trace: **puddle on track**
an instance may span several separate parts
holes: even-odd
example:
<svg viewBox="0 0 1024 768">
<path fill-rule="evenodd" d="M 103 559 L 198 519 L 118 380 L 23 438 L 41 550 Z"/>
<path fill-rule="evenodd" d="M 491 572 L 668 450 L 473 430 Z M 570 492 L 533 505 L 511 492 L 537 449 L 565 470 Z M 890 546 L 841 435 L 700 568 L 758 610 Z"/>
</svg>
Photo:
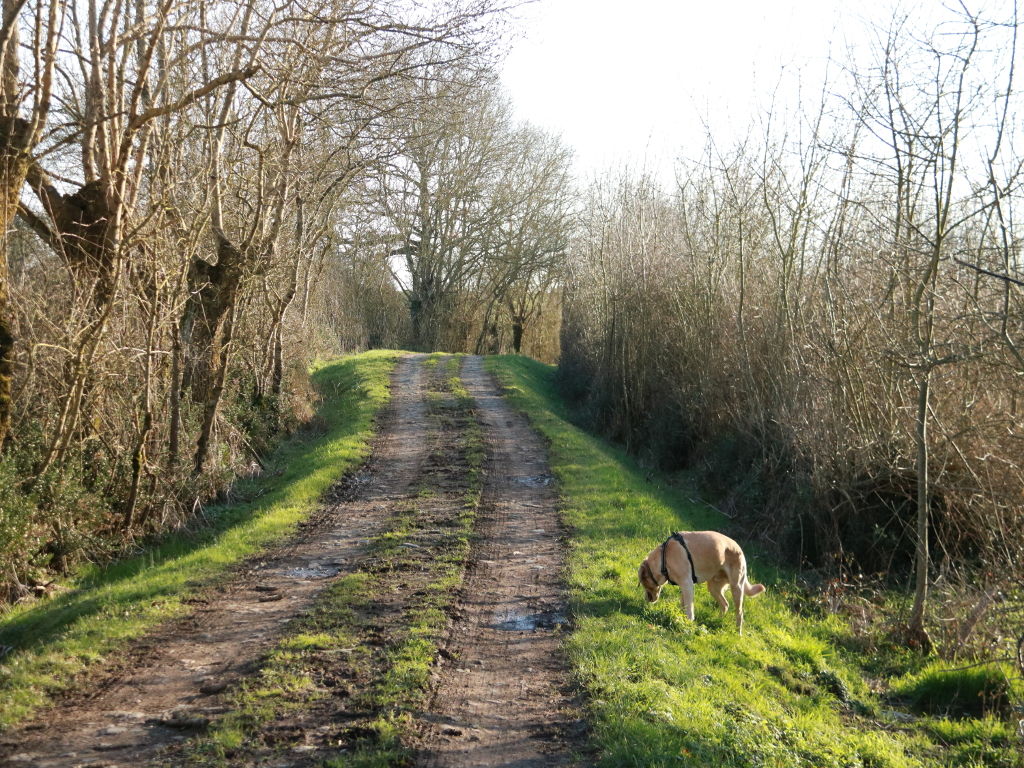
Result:
<svg viewBox="0 0 1024 768">
<path fill-rule="evenodd" d="M 285 577 L 304 580 L 324 579 L 332 577 L 336 575 L 340 572 L 341 567 L 335 564 L 323 565 L 318 564 L 313 566 L 303 567 L 298 567 L 287 570 L 282 575 Z"/>
<path fill-rule="evenodd" d="M 547 630 L 569 623 L 567 617 L 558 612 L 521 613 L 512 608 L 495 612 L 492 623 L 492 627 L 499 630 L 528 632 L 540 629 Z"/>
<path fill-rule="evenodd" d="M 540 474 L 540 475 L 513 477 L 514 482 L 533 488 L 547 487 L 552 483 L 554 479 L 552 475 L 548 474 Z"/>
</svg>

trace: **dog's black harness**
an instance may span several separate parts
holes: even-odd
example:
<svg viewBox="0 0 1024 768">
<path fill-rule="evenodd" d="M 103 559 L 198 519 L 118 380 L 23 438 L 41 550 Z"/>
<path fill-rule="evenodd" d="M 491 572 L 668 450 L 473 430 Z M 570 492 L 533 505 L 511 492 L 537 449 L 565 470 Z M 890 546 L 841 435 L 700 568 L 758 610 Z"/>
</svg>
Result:
<svg viewBox="0 0 1024 768">
<path fill-rule="evenodd" d="M 670 535 L 661 546 L 661 573 L 669 583 L 678 586 L 676 582 L 671 579 L 668 572 L 665 553 L 667 544 L 670 540 L 675 539 L 683 547 L 690 565 L 692 581 L 695 585 L 701 581 L 697 578 L 691 554 L 682 534 L 675 532 Z"/>
</svg>

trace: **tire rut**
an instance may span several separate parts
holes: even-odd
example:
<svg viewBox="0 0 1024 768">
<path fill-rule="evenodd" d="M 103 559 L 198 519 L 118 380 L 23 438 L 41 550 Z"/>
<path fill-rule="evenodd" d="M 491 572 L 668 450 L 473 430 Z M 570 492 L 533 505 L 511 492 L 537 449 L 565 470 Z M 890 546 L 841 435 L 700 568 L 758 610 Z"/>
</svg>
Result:
<svg viewBox="0 0 1024 768">
<path fill-rule="evenodd" d="M 246 738 L 223 751 L 222 766 L 313 768 L 325 765 L 410 765 L 403 725 L 424 699 L 426 660 L 433 655 L 426 646 L 436 644 L 446 635 L 444 618 L 454 599 L 454 583 L 461 578 L 479 499 L 480 444 L 475 414 L 451 382 L 451 357 L 438 355 L 426 375 L 427 415 L 431 422 L 430 450 L 419 476 L 416 498 L 407 497 L 384 531 L 370 542 L 368 553 L 352 565 L 362 577 L 362 598 L 317 601 L 311 608 L 316 632 L 327 638 L 345 638 L 346 649 L 327 643 L 292 656 L 284 669 L 270 660 L 260 674 L 286 672 L 309 682 L 293 692 L 278 691 L 264 701 L 264 716 L 245 722 L 245 704 L 225 720 L 228 731 L 242 722 Z M 208 734 L 179 752 L 167 750 L 160 765 L 169 768 L 181 765 L 189 754 L 200 757 L 218 749 L 217 723 Z M 301 621 L 292 628 L 302 630 Z"/>
<path fill-rule="evenodd" d="M 568 667 L 561 651 L 563 631 L 569 621 L 564 581 L 564 534 L 557 509 L 557 495 L 547 462 L 545 446 L 523 415 L 510 409 L 478 357 L 467 357 L 463 366 L 463 384 L 474 397 L 490 453 L 473 551 L 455 618 L 437 673 L 429 710 L 424 716 L 416 765 L 431 768 L 473 766 L 571 766 L 580 747 L 582 724 L 570 689 Z"/>
<path fill-rule="evenodd" d="M 33 722 L 5 734 L 0 742 L 0 766 L 36 766 L 40 768 L 72 768 L 80 766 L 136 766 L 148 763 L 160 750 L 184 740 L 194 730 L 224 711 L 216 695 L 252 670 L 262 654 L 272 646 L 286 624 L 310 606 L 316 596 L 340 574 L 347 573 L 364 552 L 368 540 L 382 530 L 398 504 L 415 492 L 431 440 L 424 396 L 423 355 L 402 357 L 392 375 L 392 397 L 382 416 L 369 463 L 350 482 L 344 498 L 327 501 L 290 542 L 247 562 L 237 576 L 199 597 L 200 608 L 151 632 L 124 655 L 119 667 L 93 676 L 86 689 L 64 696 L 57 706 L 41 713 Z"/>
</svg>

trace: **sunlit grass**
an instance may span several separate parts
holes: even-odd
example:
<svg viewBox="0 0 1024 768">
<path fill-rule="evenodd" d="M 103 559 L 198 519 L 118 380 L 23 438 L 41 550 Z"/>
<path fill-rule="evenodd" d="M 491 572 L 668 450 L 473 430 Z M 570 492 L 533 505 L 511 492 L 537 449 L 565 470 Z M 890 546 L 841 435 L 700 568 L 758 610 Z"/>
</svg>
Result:
<svg viewBox="0 0 1024 768">
<path fill-rule="evenodd" d="M 373 417 L 388 398 L 389 377 L 397 359 L 396 352 L 376 351 L 318 365 L 312 377 L 323 397 L 315 428 L 287 439 L 267 461 L 265 476 L 238 484 L 238 496 L 255 500 L 206 509 L 208 525 L 167 537 L 140 556 L 82 574 L 63 595 L 26 607 L 17 607 L 0 620 L 0 644 L 13 647 L 0 666 L 0 728 L 12 725 L 47 703 L 54 693 L 71 685 L 82 671 L 159 622 L 187 611 L 184 601 L 201 587 L 224 575 L 229 567 L 289 534 L 315 507 L 321 495 L 346 471 L 357 467 L 368 454 Z"/>
<path fill-rule="evenodd" d="M 555 390 L 553 368 L 522 357 L 490 358 L 486 365 L 501 378 L 512 401 L 548 440 L 552 470 L 558 479 L 564 518 L 571 531 L 568 572 L 575 626 L 566 646 L 576 677 L 586 692 L 598 766 L 765 766 L 792 767 L 859 766 L 879 768 L 926 765 L 1020 766 L 1022 758 L 1005 732 L 987 720 L 967 722 L 942 736 L 935 720 L 896 727 L 878 714 L 885 704 L 872 693 L 856 660 L 832 643 L 846 631 L 839 618 L 809 619 L 793 614 L 782 594 L 793 589 L 786 573 L 747 548 L 752 577 L 768 586 L 767 594 L 745 601 L 745 635 L 738 637 L 731 614 L 723 617 L 705 587 L 697 587 L 696 622 L 687 621 L 678 603 L 678 590 L 669 586 L 658 604 L 645 603 L 635 575 L 641 559 L 673 530 L 728 529 L 727 520 L 664 483 L 617 448 L 571 424 L 569 412 Z M 982 734 L 994 732 L 1002 738 L 986 741 Z"/>
</svg>

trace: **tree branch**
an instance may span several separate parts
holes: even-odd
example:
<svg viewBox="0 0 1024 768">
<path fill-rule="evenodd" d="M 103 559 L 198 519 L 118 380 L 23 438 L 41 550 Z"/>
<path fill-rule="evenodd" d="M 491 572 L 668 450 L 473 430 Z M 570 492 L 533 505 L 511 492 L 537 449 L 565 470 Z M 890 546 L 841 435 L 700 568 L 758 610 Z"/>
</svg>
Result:
<svg viewBox="0 0 1024 768">
<path fill-rule="evenodd" d="M 19 203 L 17 214 L 45 243 L 55 251 L 58 250 L 57 243 L 57 239 L 52 229 L 34 212 L 22 203 Z"/>
<path fill-rule="evenodd" d="M 993 277 L 1018 286 L 1024 287 L 1024 280 L 1018 279 L 1005 274 L 997 273 L 968 262 L 954 256 L 954 261 L 977 272 Z"/>
<path fill-rule="evenodd" d="M 237 81 L 243 81 L 255 75 L 259 70 L 258 65 L 243 69 L 235 70 L 221 75 L 200 88 L 194 90 L 177 101 L 158 107 L 151 108 L 132 118 L 129 124 L 129 130 L 135 130 L 151 120 L 180 110 L 224 85 Z"/>
</svg>

